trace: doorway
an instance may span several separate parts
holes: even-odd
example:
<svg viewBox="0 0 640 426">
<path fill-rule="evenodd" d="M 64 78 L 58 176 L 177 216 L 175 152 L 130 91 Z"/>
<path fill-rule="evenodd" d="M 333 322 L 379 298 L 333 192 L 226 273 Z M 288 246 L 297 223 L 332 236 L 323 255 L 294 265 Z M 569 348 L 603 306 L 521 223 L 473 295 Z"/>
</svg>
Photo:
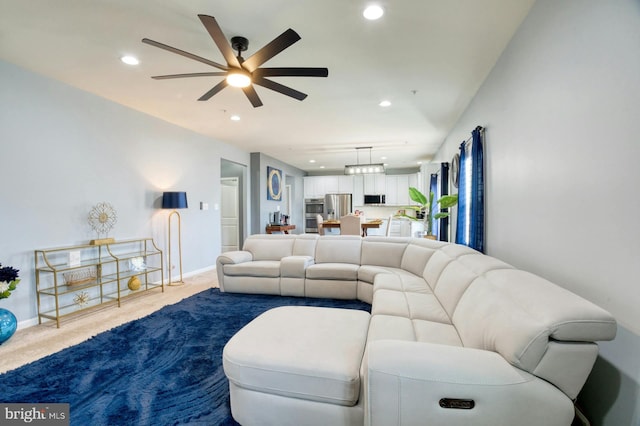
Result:
<svg viewBox="0 0 640 426">
<path fill-rule="evenodd" d="M 243 245 L 248 227 L 247 220 L 247 190 L 246 186 L 247 178 L 247 166 L 229 160 L 221 159 L 220 196 L 220 246 L 221 252 L 240 249 Z"/>
<path fill-rule="evenodd" d="M 236 177 L 230 177 L 228 178 L 221 178 L 221 248 L 222 252 L 237 250 L 239 249 L 240 235 L 240 216 L 239 193 L 239 179 Z"/>
</svg>

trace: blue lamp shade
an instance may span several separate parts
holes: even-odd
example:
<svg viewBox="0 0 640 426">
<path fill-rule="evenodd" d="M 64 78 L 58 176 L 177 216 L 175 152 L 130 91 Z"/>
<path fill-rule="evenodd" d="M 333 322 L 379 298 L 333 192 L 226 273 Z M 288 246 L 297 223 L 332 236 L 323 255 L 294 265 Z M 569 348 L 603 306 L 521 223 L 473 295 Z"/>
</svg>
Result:
<svg viewBox="0 0 640 426">
<path fill-rule="evenodd" d="M 187 197 L 186 192 L 164 192 L 162 199 L 162 209 L 180 209 L 188 207 L 187 201 Z"/>
</svg>

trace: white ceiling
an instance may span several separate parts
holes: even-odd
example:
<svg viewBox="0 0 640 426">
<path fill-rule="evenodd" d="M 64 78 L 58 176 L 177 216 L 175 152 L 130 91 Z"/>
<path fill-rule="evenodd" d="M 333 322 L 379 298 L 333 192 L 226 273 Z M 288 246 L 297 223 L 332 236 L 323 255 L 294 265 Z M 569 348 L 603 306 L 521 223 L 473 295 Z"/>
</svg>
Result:
<svg viewBox="0 0 640 426">
<path fill-rule="evenodd" d="M 482 83 L 535 0 L 379 0 L 386 13 L 379 21 L 366 21 L 362 16 L 365 0 L 0 0 L 0 58 L 15 64 L 191 130 L 237 146 L 249 152 L 262 152 L 309 172 L 340 170 L 346 164 L 369 162 L 369 150 L 360 151 L 359 160 L 356 147 L 371 146 L 372 162 L 385 161 L 390 168 L 415 167 L 417 161 L 429 161 Z M 250 40 L 246 58 L 290 27 L 303 38 L 264 65 L 270 67 L 328 67 L 329 78 L 274 77 L 273 80 L 309 94 L 302 102 L 258 86 L 255 87 L 265 106 L 254 109 L 239 89 L 228 87 L 205 103 L 196 100 L 220 81 L 221 77 L 162 80 L 151 80 L 152 75 L 218 71 L 199 62 L 141 43 L 141 39 L 146 37 L 224 64 L 224 59 L 196 15 L 201 14 L 215 16 L 227 38 L 240 34 Z M 118 59 L 125 54 L 136 55 L 142 62 L 136 67 L 125 65 Z M 383 98 L 393 103 L 388 108 L 377 106 Z M 235 113 L 242 118 L 236 122 L 229 119 Z"/>
</svg>

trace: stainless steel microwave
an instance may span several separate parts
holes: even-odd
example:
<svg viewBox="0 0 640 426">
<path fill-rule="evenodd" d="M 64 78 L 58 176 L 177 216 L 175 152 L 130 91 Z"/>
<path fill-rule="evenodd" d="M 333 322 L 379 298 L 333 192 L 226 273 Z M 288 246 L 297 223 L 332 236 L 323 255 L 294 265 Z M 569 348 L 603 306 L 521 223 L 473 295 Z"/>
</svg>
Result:
<svg viewBox="0 0 640 426">
<path fill-rule="evenodd" d="M 385 199 L 386 199 L 385 195 L 364 195 L 364 204 L 367 205 L 378 204 L 376 205 L 385 204 Z"/>
</svg>

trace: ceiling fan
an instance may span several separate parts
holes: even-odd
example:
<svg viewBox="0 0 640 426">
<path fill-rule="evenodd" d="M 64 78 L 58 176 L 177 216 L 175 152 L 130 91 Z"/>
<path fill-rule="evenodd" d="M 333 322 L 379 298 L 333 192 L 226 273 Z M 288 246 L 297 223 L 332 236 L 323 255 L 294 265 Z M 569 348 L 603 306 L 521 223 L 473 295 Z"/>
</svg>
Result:
<svg viewBox="0 0 640 426">
<path fill-rule="evenodd" d="M 206 101 L 229 85 L 241 88 L 253 106 L 258 107 L 263 105 L 253 85 L 258 85 L 291 97 L 301 101 L 306 98 L 306 94 L 266 78 L 283 76 L 292 77 L 328 77 L 328 68 L 283 67 L 273 68 L 260 68 L 260 66 L 302 38 L 294 30 L 288 29 L 247 59 L 242 58 L 241 53 L 248 49 L 248 39 L 239 36 L 231 38 L 231 45 L 227 40 L 215 18 L 211 16 L 199 14 L 198 16 L 225 59 L 227 65 L 220 64 L 207 59 L 147 38 L 143 38 L 142 42 L 180 55 L 214 67 L 222 71 L 153 76 L 152 79 L 166 79 L 215 76 L 227 77 L 212 88 L 197 100 Z M 234 50 L 238 52 L 236 57 Z"/>
</svg>

